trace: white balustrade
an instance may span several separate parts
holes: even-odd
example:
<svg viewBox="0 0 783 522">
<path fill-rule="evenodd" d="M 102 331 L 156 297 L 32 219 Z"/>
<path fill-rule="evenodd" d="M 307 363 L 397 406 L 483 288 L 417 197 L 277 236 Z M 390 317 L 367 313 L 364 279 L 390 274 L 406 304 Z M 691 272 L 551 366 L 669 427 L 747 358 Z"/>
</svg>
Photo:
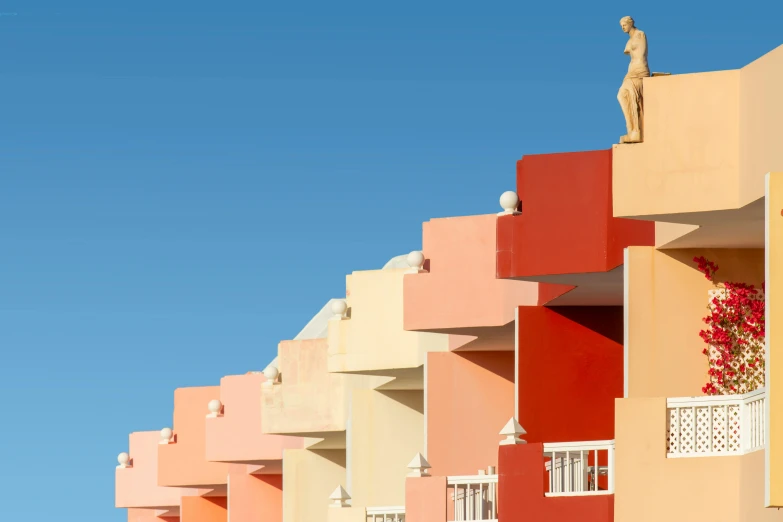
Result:
<svg viewBox="0 0 783 522">
<path fill-rule="evenodd" d="M 667 458 L 723 456 L 743 454 L 765 448 L 765 405 L 766 397 L 765 388 L 741 395 L 671 398 L 667 399 Z"/>
<path fill-rule="evenodd" d="M 405 506 L 394 506 L 392 507 L 370 507 L 366 508 L 367 522 L 405 522 Z"/>
<path fill-rule="evenodd" d="M 549 491 L 544 494 L 548 496 L 581 496 L 610 494 L 614 493 L 614 440 L 598 441 L 555 443 L 546 443 L 543 450 L 546 470 L 548 473 Z M 599 480 L 599 476 L 606 479 Z"/>
<path fill-rule="evenodd" d="M 453 512 L 449 518 L 449 522 L 475 521 L 490 522 L 498 522 L 498 497 L 497 490 L 498 474 L 480 474 L 473 476 L 455 476 L 447 477 L 448 487 L 451 491 L 451 499 L 453 503 Z M 495 469 L 489 468 L 493 473 Z"/>
</svg>

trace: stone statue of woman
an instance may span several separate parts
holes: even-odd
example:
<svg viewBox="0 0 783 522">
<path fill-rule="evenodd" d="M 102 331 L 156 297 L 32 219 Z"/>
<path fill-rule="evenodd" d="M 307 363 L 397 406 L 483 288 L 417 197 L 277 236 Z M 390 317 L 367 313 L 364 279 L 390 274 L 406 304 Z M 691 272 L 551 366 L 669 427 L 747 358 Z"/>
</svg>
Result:
<svg viewBox="0 0 783 522">
<path fill-rule="evenodd" d="M 621 106 L 626 122 L 627 134 L 620 138 L 620 143 L 637 143 L 642 141 L 643 113 L 643 78 L 651 76 L 647 61 L 648 51 L 646 36 L 644 32 L 635 27 L 634 21 L 629 15 L 620 20 L 621 29 L 630 36 L 623 53 L 630 55 L 630 62 L 628 71 L 618 92 L 618 100 Z"/>
</svg>

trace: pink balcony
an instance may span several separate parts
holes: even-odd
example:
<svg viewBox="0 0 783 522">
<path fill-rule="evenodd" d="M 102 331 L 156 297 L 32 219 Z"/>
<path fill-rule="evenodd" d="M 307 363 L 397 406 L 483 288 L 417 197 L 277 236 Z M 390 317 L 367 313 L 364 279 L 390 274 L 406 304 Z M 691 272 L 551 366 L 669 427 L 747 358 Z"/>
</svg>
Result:
<svg viewBox="0 0 783 522">
<path fill-rule="evenodd" d="M 426 272 L 407 275 L 404 281 L 404 329 L 409 330 L 478 334 L 480 329 L 506 326 L 513 322 L 515 306 L 534 306 L 539 303 L 538 284 L 523 281 L 496 279 L 496 233 L 498 218 L 495 214 L 474 216 L 435 219 L 423 224 L 423 250 Z"/>
<path fill-rule="evenodd" d="M 182 496 L 199 495 L 199 490 L 192 488 L 162 487 L 157 485 L 158 453 L 158 446 L 161 439 L 159 431 L 153 432 L 139 432 L 133 433 L 129 436 L 128 467 L 117 467 L 115 477 L 115 505 L 119 508 L 133 508 L 133 517 L 152 517 L 153 520 L 161 515 L 178 516 Z"/>
</svg>

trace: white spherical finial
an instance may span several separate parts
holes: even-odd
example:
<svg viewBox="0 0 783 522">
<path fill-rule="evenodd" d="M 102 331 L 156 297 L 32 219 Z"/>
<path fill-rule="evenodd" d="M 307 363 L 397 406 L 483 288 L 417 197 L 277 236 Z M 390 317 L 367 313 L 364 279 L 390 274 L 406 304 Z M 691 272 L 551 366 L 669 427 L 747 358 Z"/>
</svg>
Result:
<svg viewBox="0 0 783 522">
<path fill-rule="evenodd" d="M 264 375 L 268 382 L 273 382 L 276 380 L 280 373 L 277 367 L 273 366 L 268 366 L 263 372 Z"/>
<path fill-rule="evenodd" d="M 331 309 L 334 314 L 341 317 L 344 316 L 348 308 L 346 300 L 336 300 L 332 302 Z"/>
<path fill-rule="evenodd" d="M 412 251 L 407 257 L 407 261 L 408 265 L 412 268 L 421 270 L 423 267 L 425 261 L 425 257 L 421 251 Z"/>
<path fill-rule="evenodd" d="M 210 413 L 214 416 L 217 416 L 220 412 L 223 405 L 222 404 L 220 400 L 214 399 L 215 400 L 211 400 L 208 404 L 208 409 Z"/>
<path fill-rule="evenodd" d="M 161 430 L 160 435 L 162 440 L 161 443 L 168 443 L 171 439 L 173 435 L 173 431 L 169 428 L 165 428 Z"/>
<path fill-rule="evenodd" d="M 127 467 L 130 460 L 129 454 L 125 452 L 123 452 L 118 455 L 117 459 L 120 466 L 124 468 Z"/>
<path fill-rule="evenodd" d="M 503 214 L 517 214 L 517 208 L 519 203 L 519 199 L 516 193 L 512 191 L 505 191 L 500 197 L 500 205 L 504 210 Z"/>
</svg>

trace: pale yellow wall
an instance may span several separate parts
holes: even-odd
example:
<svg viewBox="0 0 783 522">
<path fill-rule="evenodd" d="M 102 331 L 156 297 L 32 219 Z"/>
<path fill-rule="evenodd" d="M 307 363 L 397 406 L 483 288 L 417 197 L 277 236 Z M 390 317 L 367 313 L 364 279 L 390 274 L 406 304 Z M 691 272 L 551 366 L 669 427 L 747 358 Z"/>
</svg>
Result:
<svg viewBox="0 0 783 522">
<path fill-rule="evenodd" d="M 448 351 L 448 336 L 441 334 L 412 332 L 403 330 L 403 280 L 407 269 L 355 272 L 347 277 L 348 296 L 347 300 L 350 310 L 350 319 L 329 322 L 329 370 L 333 372 L 346 371 L 369 371 L 419 367 L 424 363 L 424 354 L 430 351 Z"/>
<path fill-rule="evenodd" d="M 767 200 L 768 210 L 767 228 L 768 232 L 767 247 L 766 316 L 767 356 L 766 361 L 767 405 L 767 441 L 769 481 L 768 505 L 783 507 L 783 334 L 781 328 L 783 324 L 783 215 L 783 173 L 773 173 L 769 175 Z"/>
<path fill-rule="evenodd" d="M 783 511 L 765 509 L 763 502 L 764 451 L 760 451 L 741 456 L 666 459 L 666 400 L 662 398 L 618 399 L 616 406 L 616 449 L 615 522 L 755 522 L 783 522 Z"/>
<path fill-rule="evenodd" d="M 328 512 L 328 522 L 367 522 L 366 510 L 362 508 L 346 507 L 348 508 L 330 508 Z"/>
<path fill-rule="evenodd" d="M 613 200 L 615 216 L 627 216 L 704 211 L 725 208 L 735 208 L 739 202 L 737 190 L 739 175 L 739 108 L 740 70 L 645 78 L 644 83 L 644 142 L 640 144 L 613 146 Z"/>
<path fill-rule="evenodd" d="M 741 69 L 740 105 L 740 130 L 741 134 L 740 153 L 741 167 L 740 202 L 744 204 L 755 200 L 764 195 L 764 182 L 765 174 L 771 171 L 783 171 L 783 125 L 783 97 L 780 93 L 783 89 L 783 45 Z"/>
<path fill-rule="evenodd" d="M 394 391 L 356 390 L 353 394 L 352 416 L 350 439 L 351 443 L 350 452 L 351 481 L 350 492 L 354 506 L 372 507 L 405 505 L 405 477 L 409 471 L 406 466 L 417 453 L 424 451 L 424 400 L 422 391 Z"/>
<path fill-rule="evenodd" d="M 696 268 L 693 258 L 701 255 L 719 264 L 718 279 L 723 280 L 751 283 L 760 287 L 764 271 L 763 251 L 759 249 L 677 249 L 658 251 L 651 247 L 631 247 L 628 251 L 628 262 L 625 267 L 628 280 L 627 327 L 627 341 L 628 397 L 674 397 L 703 395 L 701 389 L 707 381 L 707 359 L 702 353 L 704 346 L 698 332 L 705 327 L 702 319 L 707 315 L 708 291 L 714 287 Z"/>
<path fill-rule="evenodd" d="M 345 450 L 326 450 L 316 451 L 303 449 L 301 450 L 284 450 L 283 461 L 283 522 L 327 522 L 331 493 L 339 486 L 346 484 Z"/>
</svg>

